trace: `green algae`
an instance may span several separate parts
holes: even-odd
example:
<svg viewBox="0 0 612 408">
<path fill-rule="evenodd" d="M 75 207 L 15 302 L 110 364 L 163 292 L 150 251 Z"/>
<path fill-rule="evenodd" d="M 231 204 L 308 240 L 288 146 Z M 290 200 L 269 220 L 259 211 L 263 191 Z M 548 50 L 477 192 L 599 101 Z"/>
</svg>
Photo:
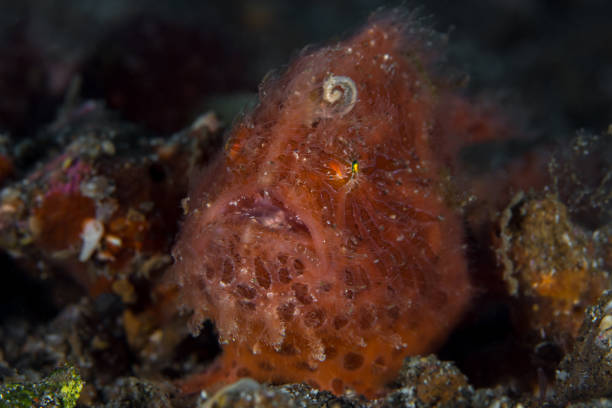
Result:
<svg viewBox="0 0 612 408">
<path fill-rule="evenodd" d="M 69 408 L 75 407 L 84 383 L 74 367 L 67 365 L 57 369 L 41 381 L 36 383 L 9 383 L 0 385 L 0 408 Z"/>
</svg>

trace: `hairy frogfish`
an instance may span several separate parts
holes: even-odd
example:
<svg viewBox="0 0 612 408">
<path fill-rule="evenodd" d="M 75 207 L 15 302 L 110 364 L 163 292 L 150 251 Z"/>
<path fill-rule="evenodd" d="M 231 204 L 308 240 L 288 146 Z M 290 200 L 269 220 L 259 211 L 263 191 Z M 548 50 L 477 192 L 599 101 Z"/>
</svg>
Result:
<svg viewBox="0 0 612 408">
<path fill-rule="evenodd" d="M 202 172 L 189 195 L 186 216 L 173 252 L 175 263 L 170 273 L 179 290 L 182 307 L 191 311 L 191 330 L 197 333 L 206 319 L 214 321 L 224 352 L 207 372 L 188 381 L 186 388 L 197 389 L 246 377 L 274 383 L 301 382 L 340 394 L 350 389 L 372 398 L 385 392 L 387 384 L 394 380 L 406 356 L 432 352 L 443 343 L 468 306 L 473 292 L 466 265 L 461 218 L 448 199 L 448 176 L 453 167 L 449 156 L 462 141 L 455 138 L 481 137 L 469 134 L 469 104 L 439 79 L 439 38 L 406 13 L 394 11 L 374 16 L 366 26 L 346 40 L 316 49 L 305 49 L 280 76 L 268 76 L 260 88 L 258 105 L 235 125 L 221 154 Z M 464 128 L 453 132 L 453 123 Z"/>
</svg>

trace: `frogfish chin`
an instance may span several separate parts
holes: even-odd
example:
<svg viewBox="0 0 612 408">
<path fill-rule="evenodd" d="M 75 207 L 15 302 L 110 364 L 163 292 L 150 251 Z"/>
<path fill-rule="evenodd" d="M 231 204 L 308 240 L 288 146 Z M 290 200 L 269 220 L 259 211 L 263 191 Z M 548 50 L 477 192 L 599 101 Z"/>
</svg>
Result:
<svg viewBox="0 0 612 408">
<path fill-rule="evenodd" d="M 438 59 L 436 36 L 405 13 L 394 11 L 374 17 L 364 28 L 345 41 L 302 53 L 282 74 L 261 84 L 259 105 L 234 126 L 224 149 L 202 174 L 189 195 L 189 207 L 173 252 L 175 263 L 170 274 L 179 288 L 181 305 L 192 312 L 191 325 L 196 334 L 205 319 L 213 320 L 225 351 L 212 369 L 188 383 L 193 390 L 245 376 L 274 383 L 301 382 L 339 394 L 350 388 L 371 398 L 385 393 L 386 385 L 396 377 L 405 356 L 434 352 L 458 323 L 470 300 L 472 291 L 462 248 L 462 224 L 456 210 L 447 203 L 444 184 L 449 167 L 439 143 L 459 143 L 440 133 L 438 124 L 451 112 L 439 106 L 452 92 L 438 87 L 432 69 Z"/>
</svg>

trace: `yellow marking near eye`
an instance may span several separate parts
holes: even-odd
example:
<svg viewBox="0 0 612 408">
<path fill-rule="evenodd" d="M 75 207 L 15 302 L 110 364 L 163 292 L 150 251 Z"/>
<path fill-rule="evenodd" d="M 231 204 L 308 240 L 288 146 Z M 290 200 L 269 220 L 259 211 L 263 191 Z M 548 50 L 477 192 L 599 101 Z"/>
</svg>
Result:
<svg viewBox="0 0 612 408">
<path fill-rule="evenodd" d="M 327 168 L 331 170 L 327 172 L 330 184 L 336 188 L 346 187 L 350 190 L 357 181 L 357 175 L 359 171 L 359 165 L 357 160 L 353 160 L 350 162 L 341 162 L 333 159 L 327 164 Z"/>
</svg>

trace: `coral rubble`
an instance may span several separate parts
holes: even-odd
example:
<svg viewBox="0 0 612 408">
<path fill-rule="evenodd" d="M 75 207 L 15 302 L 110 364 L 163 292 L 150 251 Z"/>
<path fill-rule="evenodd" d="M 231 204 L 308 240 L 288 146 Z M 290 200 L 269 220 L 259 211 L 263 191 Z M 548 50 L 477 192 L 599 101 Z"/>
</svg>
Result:
<svg viewBox="0 0 612 408">
<path fill-rule="evenodd" d="M 502 243 L 498 252 L 505 267 L 504 278 L 508 285 L 510 294 L 518 298 L 516 302 L 516 323 L 523 326 L 520 331 L 528 342 L 536 343 L 553 342 L 565 352 L 569 351 L 582 323 L 585 309 L 596 302 L 603 290 L 610 287 L 610 274 L 599 261 L 602 250 L 596 238 L 598 234 L 584 230 L 570 220 L 567 207 L 553 195 L 529 198 L 520 193 L 507 208 L 502 218 L 501 235 Z"/>
<path fill-rule="evenodd" d="M 27 263 L 36 260 L 34 268 L 43 276 L 55 270 L 66 271 L 93 294 L 101 293 L 111 288 L 130 300 L 132 290 L 127 280 L 136 276 L 147 276 L 170 262 L 168 251 L 175 233 L 180 212 L 179 202 L 187 192 L 188 175 L 201 158 L 210 139 L 210 132 L 204 125 L 179 133 L 168 139 L 151 137 L 135 126 L 119 122 L 98 106 L 86 102 L 72 116 L 59 121 L 48 128 L 44 136 L 59 140 L 60 148 L 43 154 L 38 165 L 22 174 L 22 179 L 5 187 L 0 194 L 0 245 L 13 256 Z"/>
<path fill-rule="evenodd" d="M 83 382 L 74 367 L 66 366 L 56 370 L 51 374 L 40 382 L 36 383 L 7 383 L 0 386 L 0 407 L 7 408 L 30 408 L 35 406 L 42 408 L 74 408 L 76 405 L 83 387 Z"/>
</svg>

